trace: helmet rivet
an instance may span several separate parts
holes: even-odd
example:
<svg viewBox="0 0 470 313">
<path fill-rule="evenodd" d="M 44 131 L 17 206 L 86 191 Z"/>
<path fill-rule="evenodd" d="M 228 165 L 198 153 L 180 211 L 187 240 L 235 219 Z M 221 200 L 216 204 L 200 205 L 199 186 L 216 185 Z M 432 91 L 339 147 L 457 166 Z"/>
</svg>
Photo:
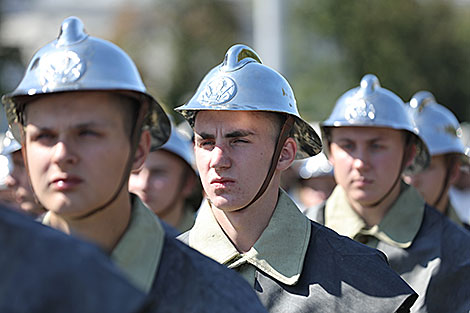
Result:
<svg viewBox="0 0 470 313">
<path fill-rule="evenodd" d="M 366 74 L 362 79 L 360 83 L 360 85 L 364 95 L 369 95 L 373 93 L 376 89 L 380 87 L 380 83 L 376 75 L 370 74 Z"/>
<path fill-rule="evenodd" d="M 79 42 L 85 39 L 87 35 L 84 30 L 84 26 L 82 22 L 79 18 L 73 16 L 68 18 L 63 21 L 57 42 L 57 46 L 64 46 L 74 44 Z"/>
<path fill-rule="evenodd" d="M 250 48 L 244 45 L 239 44 L 231 47 L 227 52 L 224 59 L 221 69 L 227 72 L 235 71 L 241 68 L 245 65 L 252 62 L 262 63 L 258 55 Z"/>
</svg>

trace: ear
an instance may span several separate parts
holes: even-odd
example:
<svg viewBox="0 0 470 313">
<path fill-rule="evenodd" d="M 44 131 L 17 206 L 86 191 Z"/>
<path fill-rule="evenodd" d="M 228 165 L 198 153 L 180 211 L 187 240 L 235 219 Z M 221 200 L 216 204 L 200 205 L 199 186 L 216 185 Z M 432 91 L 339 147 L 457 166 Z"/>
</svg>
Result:
<svg viewBox="0 0 470 313">
<path fill-rule="evenodd" d="M 136 150 L 133 163 L 132 170 L 133 171 L 140 169 L 144 163 L 149 153 L 151 140 L 151 136 L 149 131 L 147 130 L 143 130 L 140 137 L 139 143 Z"/>
<path fill-rule="evenodd" d="M 407 150 L 403 153 L 406 153 L 405 166 L 405 168 L 409 167 L 412 163 L 416 155 L 417 151 L 417 149 L 416 144 L 408 144 L 410 145 L 405 145 L 405 147 L 403 147 Z"/>
<path fill-rule="evenodd" d="M 460 176 L 460 171 L 461 161 L 462 160 L 458 159 L 456 161 L 452 163 L 450 170 L 449 177 L 449 185 L 453 185 L 458 181 Z"/>
<path fill-rule="evenodd" d="M 297 144 L 295 140 L 291 137 L 289 137 L 285 141 L 281 151 L 276 169 L 276 170 L 283 171 L 290 167 L 290 166 L 293 162 L 295 160 L 295 156 L 297 151 Z"/>
<path fill-rule="evenodd" d="M 192 193 L 196 183 L 196 178 L 197 178 L 195 174 L 191 173 L 188 170 L 188 172 L 184 179 L 185 179 L 184 185 L 181 191 L 181 194 L 183 198 L 185 198 L 189 197 Z"/>
</svg>

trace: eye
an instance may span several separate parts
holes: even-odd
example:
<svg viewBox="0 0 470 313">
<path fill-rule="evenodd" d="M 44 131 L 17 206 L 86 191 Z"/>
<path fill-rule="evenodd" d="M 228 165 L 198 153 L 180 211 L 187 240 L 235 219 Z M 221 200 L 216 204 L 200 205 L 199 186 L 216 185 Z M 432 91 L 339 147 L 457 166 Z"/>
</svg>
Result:
<svg viewBox="0 0 470 313">
<path fill-rule="evenodd" d="M 343 142 L 338 144 L 342 149 L 347 151 L 351 151 L 355 149 L 355 145 L 353 143 L 349 142 Z"/>
<path fill-rule="evenodd" d="M 203 149 L 208 149 L 214 146 L 215 142 L 214 140 L 207 139 L 205 140 L 199 140 L 196 142 L 198 147 L 205 148 Z"/>
<path fill-rule="evenodd" d="M 249 141 L 245 139 L 239 138 L 237 138 L 233 140 L 232 143 L 237 144 L 249 143 Z"/>
<path fill-rule="evenodd" d="M 56 137 L 52 132 L 48 131 L 41 131 L 39 132 L 33 133 L 30 137 L 31 141 L 36 141 L 41 142 L 50 141 L 54 139 Z"/>
<path fill-rule="evenodd" d="M 98 137 L 99 135 L 99 133 L 93 130 L 89 129 L 81 129 L 78 134 L 81 137 Z"/>
<path fill-rule="evenodd" d="M 385 148 L 386 147 L 382 144 L 378 143 L 372 143 L 371 145 L 371 149 L 374 150 L 380 150 Z"/>
</svg>

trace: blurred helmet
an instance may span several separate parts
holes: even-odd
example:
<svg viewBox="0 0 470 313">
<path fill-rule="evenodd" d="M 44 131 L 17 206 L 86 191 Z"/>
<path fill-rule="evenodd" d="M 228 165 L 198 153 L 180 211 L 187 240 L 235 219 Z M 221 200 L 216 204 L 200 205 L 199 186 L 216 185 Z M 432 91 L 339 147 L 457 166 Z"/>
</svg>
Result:
<svg viewBox="0 0 470 313">
<path fill-rule="evenodd" d="M 249 111 L 262 111 L 288 114 L 294 117 L 295 122 L 293 128 L 294 136 L 298 143 L 299 147 L 296 158 L 299 159 L 318 154 L 322 147 L 320 139 L 312 127 L 300 117 L 293 91 L 286 79 L 279 73 L 262 63 L 255 51 L 244 45 L 239 44 L 233 46 L 227 51 L 223 63 L 215 67 L 204 77 L 195 94 L 185 105 L 176 108 L 187 120 L 193 128 L 197 111 L 204 110 Z"/>
<path fill-rule="evenodd" d="M 4 155 L 8 155 L 21 149 L 21 145 L 14 137 L 11 130 L 9 129 L 8 129 L 2 139 L 0 149 L 0 154 Z"/>
<path fill-rule="evenodd" d="M 452 112 L 445 107 L 437 103 L 432 93 L 425 91 L 419 91 L 413 95 L 407 107 L 419 130 L 420 135 L 426 144 L 432 156 L 437 155 L 450 153 L 465 154 L 465 148 L 461 139 L 462 131 L 458 121 Z"/>
<path fill-rule="evenodd" d="M 8 177 L 13 171 L 14 167 L 14 163 L 11 156 L 12 153 L 20 150 L 21 146 L 15 138 L 14 138 L 10 129 L 8 129 L 2 137 L 1 141 L 0 150 L 0 189 L 6 188 L 6 182 Z"/>
<path fill-rule="evenodd" d="M 329 176 L 333 176 L 334 171 L 333 166 L 329 161 L 325 154 L 322 152 L 318 154 L 309 158 L 297 161 L 297 162 L 301 162 L 300 166 L 298 170 L 299 177 L 302 179 L 308 179 L 316 177 Z"/>
<path fill-rule="evenodd" d="M 195 169 L 195 161 L 193 148 L 191 140 L 181 133 L 181 132 L 172 122 L 172 131 L 170 136 L 167 142 L 162 146 L 154 146 L 152 139 L 152 144 L 150 150 L 151 152 L 161 150 L 165 150 L 174 154 L 179 157 L 184 161 L 197 173 Z"/>
<path fill-rule="evenodd" d="M 419 131 L 406 110 L 403 101 L 391 91 L 381 87 L 378 79 L 375 75 L 369 74 L 363 77 L 360 83 L 360 86 L 352 89 L 343 94 L 337 101 L 333 110 L 329 118 L 320 124 L 323 134 L 326 128 L 331 127 L 359 126 L 362 127 L 380 127 L 406 131 L 412 135 L 417 149 L 415 159 L 407 172 L 417 172 L 428 166 L 430 159 L 428 150 L 422 139 L 418 135 Z"/>
<path fill-rule="evenodd" d="M 149 110 L 144 127 L 148 127 L 154 137 L 161 146 L 168 139 L 171 130 L 169 121 L 162 108 L 153 97 L 148 94 L 135 65 L 128 55 L 119 47 L 110 42 L 90 36 L 84 30 L 84 26 L 80 19 L 71 16 L 63 21 L 58 38 L 40 49 L 33 57 L 27 69 L 21 82 L 13 92 L 3 96 L 2 100 L 10 124 L 17 122 L 22 123 L 24 105 L 34 98 L 46 94 L 76 91 L 106 91 L 124 94 L 133 98 L 142 104 L 148 104 Z"/>
</svg>

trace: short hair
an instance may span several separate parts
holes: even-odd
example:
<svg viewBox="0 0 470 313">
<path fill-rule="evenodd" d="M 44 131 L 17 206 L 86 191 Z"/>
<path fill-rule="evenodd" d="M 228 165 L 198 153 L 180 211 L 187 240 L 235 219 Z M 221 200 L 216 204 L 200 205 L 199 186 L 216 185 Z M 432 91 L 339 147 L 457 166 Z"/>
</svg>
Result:
<svg viewBox="0 0 470 313">
<path fill-rule="evenodd" d="M 273 131 L 274 140 L 277 141 L 277 139 L 284 124 L 287 118 L 287 114 L 283 113 L 276 112 L 262 111 L 256 111 L 254 112 L 262 114 L 266 117 L 272 122 L 274 133 Z M 289 132 L 288 137 L 290 137 L 294 138 L 294 128 L 293 126 Z"/>
</svg>

